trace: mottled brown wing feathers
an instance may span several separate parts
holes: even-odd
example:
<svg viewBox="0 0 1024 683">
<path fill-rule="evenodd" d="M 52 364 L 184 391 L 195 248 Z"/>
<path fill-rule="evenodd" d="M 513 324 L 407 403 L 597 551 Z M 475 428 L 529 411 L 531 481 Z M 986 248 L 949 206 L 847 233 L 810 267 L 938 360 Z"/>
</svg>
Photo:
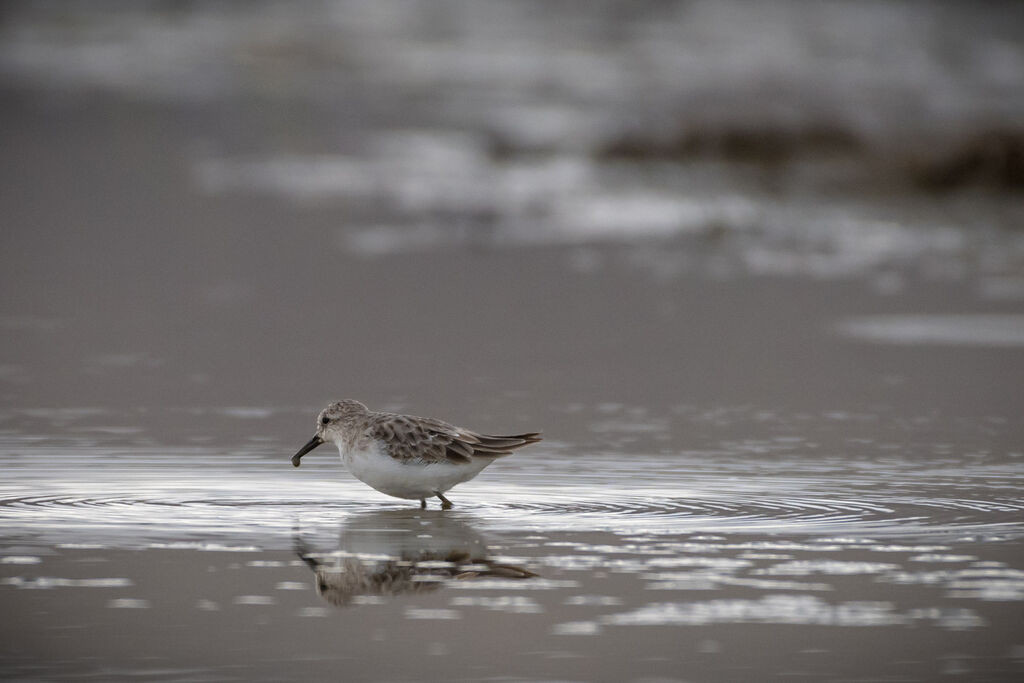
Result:
<svg viewBox="0 0 1024 683">
<path fill-rule="evenodd" d="M 466 435 L 469 439 L 475 455 L 485 457 L 497 457 L 509 455 L 515 450 L 522 447 L 541 440 L 538 433 L 529 433 L 518 435 L 502 436 L 484 435 L 472 433 Z"/>
<path fill-rule="evenodd" d="M 469 462 L 474 454 L 472 447 L 468 444 L 456 438 L 452 438 L 445 446 L 447 459 L 453 462 Z"/>
<path fill-rule="evenodd" d="M 416 460 L 424 462 L 449 462 L 455 464 L 470 462 L 474 457 L 499 457 L 509 455 L 514 450 L 541 440 L 539 433 L 528 433 L 506 436 L 483 435 L 460 429 L 442 421 L 398 415 L 383 414 L 373 421 L 367 430 L 370 437 L 384 441 L 388 446 L 389 455 L 399 460 Z"/>
<path fill-rule="evenodd" d="M 540 440 L 539 434 L 533 433 L 509 436 L 476 435 L 480 441 L 480 445 L 488 448 L 503 449 L 515 449 Z"/>
</svg>

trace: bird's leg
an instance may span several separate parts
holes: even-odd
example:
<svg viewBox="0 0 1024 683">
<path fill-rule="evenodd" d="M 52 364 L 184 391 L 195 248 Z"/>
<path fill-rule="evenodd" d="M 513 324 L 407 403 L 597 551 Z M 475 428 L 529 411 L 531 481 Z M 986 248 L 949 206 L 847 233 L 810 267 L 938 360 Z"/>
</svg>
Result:
<svg viewBox="0 0 1024 683">
<path fill-rule="evenodd" d="M 444 510 L 452 509 L 453 505 L 443 494 L 439 492 L 435 492 L 435 495 L 440 499 L 442 504 L 441 507 Z"/>
<path fill-rule="evenodd" d="M 427 506 L 425 498 L 421 498 L 420 501 L 420 509 L 426 509 Z"/>
</svg>

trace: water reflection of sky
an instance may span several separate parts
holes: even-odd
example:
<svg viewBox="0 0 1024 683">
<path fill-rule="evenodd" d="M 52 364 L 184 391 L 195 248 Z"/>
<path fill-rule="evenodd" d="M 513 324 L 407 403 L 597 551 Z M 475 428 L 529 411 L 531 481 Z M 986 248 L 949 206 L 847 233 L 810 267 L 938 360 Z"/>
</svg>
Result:
<svg viewBox="0 0 1024 683">
<path fill-rule="evenodd" d="M 19 414 L 0 443 L 5 477 L 0 484 L 0 591 L 17 612 L 78 604 L 106 629 L 141 617 L 136 629 L 148 634 L 149 625 L 263 624 L 276 635 L 261 646 L 261 662 L 297 662 L 289 643 L 362 657 L 379 643 L 426 643 L 428 656 L 466 662 L 444 628 L 494 629 L 497 619 L 521 634 L 513 641 L 529 652 L 547 642 L 569 657 L 588 659 L 640 634 L 690 639 L 693 628 L 811 628 L 772 638 L 778 648 L 849 648 L 823 643 L 856 631 L 882 632 L 930 647 L 954 637 L 975 667 L 1009 667 L 1008 655 L 962 644 L 965 637 L 1000 643 L 1011 637 L 1006 614 L 1024 598 L 1024 575 L 1014 551 L 1024 531 L 1018 454 L 976 448 L 1007 426 L 995 420 L 957 426 L 953 445 L 931 419 L 886 421 L 876 415 L 841 413 L 817 417 L 801 437 L 784 435 L 792 414 L 735 407 L 699 410 L 683 406 L 667 415 L 615 403 L 569 407 L 565 413 L 586 417 L 606 451 L 559 442 L 510 457 L 452 493 L 454 511 L 425 510 L 386 498 L 347 476 L 331 453 L 295 471 L 278 443 L 256 440 L 248 447 L 155 445 L 143 434 L 101 428 L 119 416 L 106 410 L 35 411 L 35 420 L 61 422 L 49 435 L 15 433 L 33 417 Z M 687 428 L 769 424 L 781 435 L 769 438 L 720 438 L 714 451 L 692 448 L 671 456 L 636 449 L 673 430 L 683 415 Z M 214 419 L 245 425 L 303 411 L 236 407 L 216 410 Z M 700 633 L 696 648 L 716 658 L 737 647 L 733 632 Z M 309 628 L 339 638 L 311 646 Z M 895 457 L 894 432 L 907 435 L 904 455 Z M 807 455 L 838 441 L 847 452 Z M 868 425 L 876 438 L 848 438 Z M 640 436 L 632 450 L 612 444 Z M 896 666 L 886 659 L 855 670 Z"/>
<path fill-rule="evenodd" d="M 0 80 L 8 97 L 5 214 L 0 391 L 0 595 L 8 618 L 0 637 L 0 677 L 294 680 L 297 676 L 382 680 L 473 678 L 496 680 L 749 680 L 763 672 L 822 679 L 1020 678 L 1019 605 L 1024 596 L 1018 364 L 1024 291 L 1019 120 L 1024 110 L 1023 16 L 1014 4 L 733 2 L 573 3 L 335 1 L 280 3 L 8 3 L 0 27 Z M 323 398 L 362 397 L 382 408 L 467 418 L 466 424 L 544 428 L 547 440 L 450 493 L 457 508 L 444 516 L 389 499 L 352 480 L 326 450 L 299 471 L 286 462 Z"/>
<path fill-rule="evenodd" d="M 485 519 L 487 529 L 550 532 L 566 528 L 622 534 L 647 533 L 659 535 L 703 531 L 738 533 L 857 534 L 881 538 L 1010 539 L 1021 535 L 1020 465 L 1012 458 L 979 451 L 965 458 L 937 444 L 935 454 L 921 458 L 893 457 L 892 444 L 861 442 L 855 456 L 821 453 L 810 459 L 804 442 L 773 439 L 722 444 L 717 450 L 628 455 L 570 450 L 503 461 L 487 476 L 459 488 L 452 498 Z M 125 543 L 130 546 L 181 541 L 281 548 L 297 519 L 318 522 L 389 501 L 345 474 L 334 457 L 325 456 L 307 473 L 283 472 L 279 459 L 231 449 L 138 447 L 50 446 L 25 438 L 6 441 L 7 478 L 0 487 L 4 495 L 2 526 L 10 536 L 28 533 L 52 543 L 75 542 Z"/>
</svg>

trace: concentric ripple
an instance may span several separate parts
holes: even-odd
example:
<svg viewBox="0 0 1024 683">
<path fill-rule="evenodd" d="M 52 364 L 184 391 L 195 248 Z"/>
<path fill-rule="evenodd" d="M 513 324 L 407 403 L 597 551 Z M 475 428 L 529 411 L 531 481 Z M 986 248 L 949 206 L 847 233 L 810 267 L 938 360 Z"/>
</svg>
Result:
<svg viewBox="0 0 1024 683">
<path fill-rule="evenodd" d="M 753 462 L 743 458 L 634 456 L 627 465 L 612 455 L 593 455 L 586 473 L 578 472 L 579 458 L 509 459 L 451 493 L 458 514 L 467 514 L 490 531 L 599 531 L 623 534 L 710 532 L 868 535 L 874 537 L 1010 538 L 1024 535 L 1024 496 L 1020 496 L 1022 474 L 1012 465 L 973 465 L 929 470 L 885 463 L 820 466 L 807 474 L 798 458 Z M 84 452 L 28 462 L 9 457 L 5 482 L 0 483 L 0 536 L 42 539 L 52 542 L 90 542 L 134 546 L 169 540 L 200 539 L 265 547 L 287 547 L 296 526 L 333 528 L 350 514 L 370 509 L 415 508 L 415 502 L 388 498 L 355 481 L 334 462 L 296 471 L 285 462 L 246 455 L 202 454 L 193 450 L 181 453 L 144 453 L 137 461 Z M 970 497 L 961 497 L 963 480 L 970 478 Z"/>
</svg>

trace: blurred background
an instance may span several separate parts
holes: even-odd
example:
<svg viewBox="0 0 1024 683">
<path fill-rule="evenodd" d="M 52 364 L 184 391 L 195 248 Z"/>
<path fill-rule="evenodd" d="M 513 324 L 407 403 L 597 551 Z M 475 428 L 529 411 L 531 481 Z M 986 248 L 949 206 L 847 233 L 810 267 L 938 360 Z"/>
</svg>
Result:
<svg viewBox="0 0 1024 683">
<path fill-rule="evenodd" d="M 1022 681 L 1020 610 L 1024 584 L 1024 2 L 632 0 L 8 1 L 0 4 L 0 593 L 0 678 L 122 680 L 375 680 L 957 680 Z M 311 436 L 317 411 L 341 397 L 495 433 L 542 430 L 546 438 L 450 493 L 457 507 L 445 513 L 381 495 L 348 476 L 326 447 L 292 468 L 287 459 Z M 540 576 L 522 581 L 452 581 L 400 597 L 369 581 L 348 607 L 323 592 L 332 558 L 411 561 L 402 539 L 414 539 L 428 557 L 490 558 Z"/>
<path fill-rule="evenodd" d="M 273 419 L 277 409 L 311 410 L 336 397 L 495 422 L 539 421 L 556 409 L 570 425 L 580 405 L 631 405 L 642 411 L 676 405 L 743 404 L 791 408 L 915 404 L 917 408 L 1019 415 L 1024 291 L 1024 6 L 1015 2 L 642 2 L 341 0 L 318 2 L 7 2 L 0 15 L 1 183 L 0 324 L 3 328 L 0 402 L 9 409 L 99 409 L 158 414 L 126 418 L 128 425 L 185 410 L 163 436 L 171 439 L 209 407 L 241 407 L 233 414 Z M 968 348 L 953 364 L 934 345 Z"/>
</svg>

